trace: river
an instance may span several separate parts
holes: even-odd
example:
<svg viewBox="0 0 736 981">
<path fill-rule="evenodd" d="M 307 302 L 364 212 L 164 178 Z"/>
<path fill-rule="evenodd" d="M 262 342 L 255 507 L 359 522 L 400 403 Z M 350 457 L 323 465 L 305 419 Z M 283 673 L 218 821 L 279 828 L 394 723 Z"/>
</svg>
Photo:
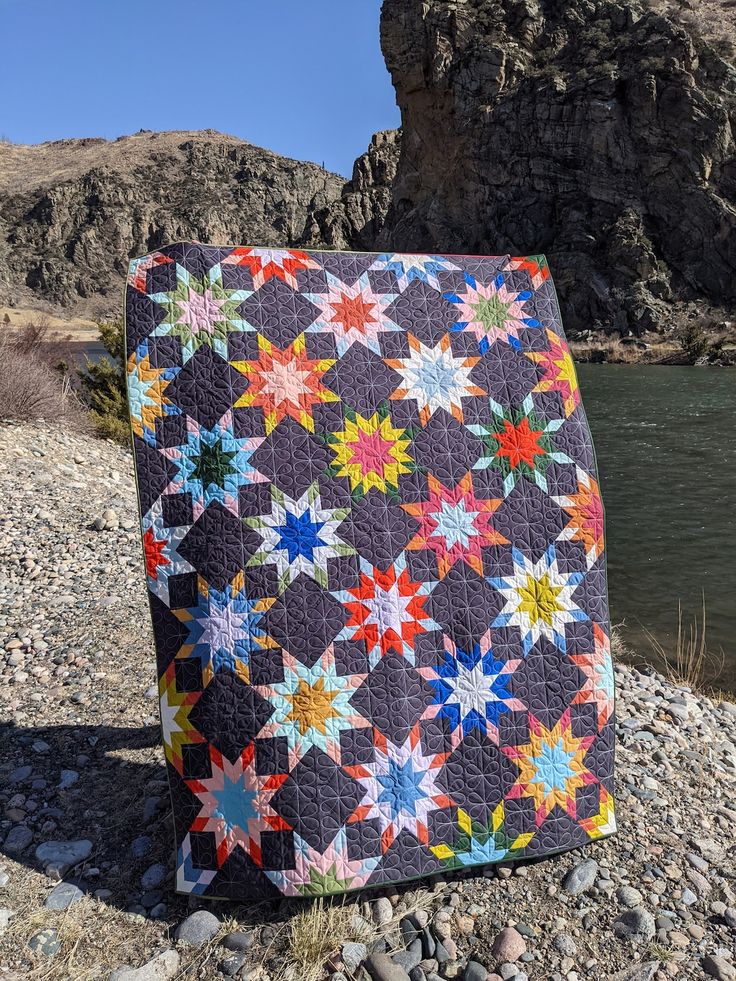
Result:
<svg viewBox="0 0 736 981">
<path fill-rule="evenodd" d="M 736 371 L 715 368 L 579 364 L 579 380 L 597 454 L 606 516 L 610 604 L 613 624 L 622 623 L 623 638 L 639 653 L 649 657 L 652 652 L 644 630 L 650 631 L 665 647 L 673 645 L 677 630 L 678 600 L 686 623 L 700 610 L 705 593 L 708 645 L 712 652 L 724 651 L 724 669 L 716 684 L 736 692 Z"/>
</svg>

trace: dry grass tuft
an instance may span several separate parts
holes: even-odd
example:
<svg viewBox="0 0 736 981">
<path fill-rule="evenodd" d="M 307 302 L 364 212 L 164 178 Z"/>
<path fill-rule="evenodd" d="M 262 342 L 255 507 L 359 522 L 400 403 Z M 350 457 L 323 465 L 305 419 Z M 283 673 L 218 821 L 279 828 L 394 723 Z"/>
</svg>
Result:
<svg viewBox="0 0 736 981">
<path fill-rule="evenodd" d="M 333 955 L 338 953 L 342 944 L 352 939 L 356 939 L 356 932 L 351 922 L 353 917 L 357 911 L 355 905 L 326 901 L 319 899 L 296 915 L 292 920 L 289 927 L 289 953 L 298 970 L 298 975 L 301 981 L 315 981 L 322 976 L 326 961 Z"/>
<path fill-rule="evenodd" d="M 687 627 L 683 623 L 682 605 L 678 601 L 678 627 L 674 650 L 669 650 L 645 627 L 644 632 L 656 656 L 664 666 L 666 675 L 670 681 L 688 686 L 695 691 L 708 692 L 719 677 L 723 668 L 725 657 L 722 649 L 716 653 L 709 650 L 707 642 L 707 619 L 705 597 L 703 593 L 702 600 L 702 610 L 700 616 L 696 613 Z"/>
<path fill-rule="evenodd" d="M 351 899 L 318 899 L 295 915 L 288 925 L 288 958 L 292 963 L 288 974 L 283 975 L 278 981 L 289 981 L 292 976 L 300 981 L 316 981 L 323 976 L 327 962 L 339 958 L 341 946 L 348 941 L 357 941 L 367 944 L 381 936 L 390 941 L 393 936 L 399 944 L 399 922 L 405 916 L 419 910 L 430 909 L 436 898 L 433 893 L 419 890 L 405 893 L 402 898 L 401 911 L 396 913 L 393 919 L 379 928 L 364 907 L 370 907 L 370 901 L 363 904 L 363 913 L 360 904 Z"/>
</svg>

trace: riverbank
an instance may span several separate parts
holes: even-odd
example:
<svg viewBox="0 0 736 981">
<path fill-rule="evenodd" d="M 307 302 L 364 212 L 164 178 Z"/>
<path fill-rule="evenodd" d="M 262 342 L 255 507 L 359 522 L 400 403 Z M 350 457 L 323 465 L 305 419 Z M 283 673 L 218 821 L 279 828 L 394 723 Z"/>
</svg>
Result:
<svg viewBox="0 0 736 981">
<path fill-rule="evenodd" d="M 526 981 L 639 981 L 736 977 L 731 956 L 736 920 L 736 704 L 718 703 L 671 684 L 652 670 L 617 664 L 617 778 L 618 834 L 581 850 L 539 862 L 493 867 L 347 899 L 328 907 L 288 899 L 246 907 L 219 903 L 194 916 L 187 898 L 174 895 L 169 801 L 158 732 L 154 662 L 136 517 L 131 455 L 111 443 L 38 425 L 0 425 L 0 564 L 0 747 L 0 979 L 77 979 L 127 981 L 236 976 L 256 981 L 314 981 L 323 976 L 383 981 L 452 981 Z M 75 846 L 59 852 L 57 842 L 72 842 Z M 141 970 L 116 973 L 123 965 Z"/>
</svg>

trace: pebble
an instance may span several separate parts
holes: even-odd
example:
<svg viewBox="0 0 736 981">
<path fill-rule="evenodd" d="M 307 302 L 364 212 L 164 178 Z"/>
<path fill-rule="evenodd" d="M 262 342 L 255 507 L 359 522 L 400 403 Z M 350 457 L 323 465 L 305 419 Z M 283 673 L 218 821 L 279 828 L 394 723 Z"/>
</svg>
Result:
<svg viewBox="0 0 736 981">
<path fill-rule="evenodd" d="M 365 967 L 372 978 L 376 981 L 409 981 L 409 974 L 404 968 L 397 964 L 386 954 L 382 952 L 371 953 L 365 963 Z"/>
<path fill-rule="evenodd" d="M 577 947 L 573 938 L 569 934 L 561 933 L 555 936 L 553 940 L 553 945 L 559 953 L 567 957 L 574 957 L 577 952 Z"/>
<path fill-rule="evenodd" d="M 394 915 L 393 908 L 390 901 L 387 897 L 379 897 L 373 904 L 373 909 L 372 913 L 374 921 L 378 927 L 383 927 L 390 923 Z"/>
<path fill-rule="evenodd" d="M 10 830 L 5 839 L 4 846 L 4 851 L 10 855 L 20 855 L 30 845 L 33 840 L 33 832 L 27 827 L 23 825 L 17 825 Z"/>
<path fill-rule="evenodd" d="M 581 895 L 591 889 L 595 883 L 598 872 L 598 863 L 593 859 L 586 859 L 575 866 L 565 877 L 562 883 L 562 887 L 565 892 L 570 895 L 575 896 Z"/>
<path fill-rule="evenodd" d="M 138 968 L 128 967 L 122 967 L 112 972 L 108 981 L 169 981 L 178 974 L 180 966 L 180 956 L 176 950 L 170 949 L 158 954 L 152 959 Z"/>
<path fill-rule="evenodd" d="M 492 949 L 492 953 L 497 962 L 507 962 L 512 963 L 517 961 L 526 951 L 526 942 L 519 932 L 514 927 L 506 927 L 500 931 L 493 942 Z"/>
<path fill-rule="evenodd" d="M 71 788 L 79 779 L 79 772 L 69 769 L 63 769 L 60 776 L 59 789 L 64 790 Z"/>
<path fill-rule="evenodd" d="M 48 928 L 38 932 L 31 937 L 28 942 L 28 947 L 36 953 L 42 954 L 50 957 L 56 955 L 61 947 L 61 941 L 56 930 Z"/>
<path fill-rule="evenodd" d="M 636 941 L 647 941 L 654 938 L 656 931 L 654 916 L 645 907 L 639 906 L 628 910 L 619 916 L 613 923 L 613 930 L 615 935 L 621 938 L 626 938 Z"/>
<path fill-rule="evenodd" d="M 226 977 L 235 977 L 244 965 L 247 959 L 247 953 L 242 952 L 235 952 L 222 959 L 218 966 L 220 972 Z"/>
<path fill-rule="evenodd" d="M 166 867 L 160 863 L 155 863 L 147 868 L 141 877 L 141 885 L 145 892 L 151 890 L 162 884 L 166 877 L 167 871 Z"/>
<path fill-rule="evenodd" d="M 176 929 L 174 935 L 177 941 L 193 946 L 201 946 L 213 938 L 220 929 L 220 921 L 214 914 L 207 910 L 201 909 L 190 914 Z"/>
<path fill-rule="evenodd" d="M 620 905 L 626 908 L 632 908 L 637 906 L 642 902 L 643 898 L 642 893 L 636 888 L 629 886 L 622 886 L 615 893 L 616 898 Z"/>
<path fill-rule="evenodd" d="M 225 935 L 222 940 L 222 946 L 228 950 L 240 952 L 245 951 L 252 947 L 255 941 L 255 937 L 253 931 L 235 931 Z"/>
<path fill-rule="evenodd" d="M 88 858 L 92 850 L 92 842 L 85 839 L 70 841 L 52 841 L 43 843 L 36 848 L 35 853 L 36 858 L 44 867 L 47 875 L 54 877 L 61 878 L 72 868 Z"/>
<path fill-rule="evenodd" d="M 720 981 L 734 981 L 736 978 L 736 967 L 724 957 L 710 954 L 704 957 L 702 964 L 704 970 L 707 975 Z"/>
<path fill-rule="evenodd" d="M 356 942 L 344 943 L 341 949 L 341 958 L 348 971 L 352 973 L 356 972 L 361 963 L 367 958 L 367 948 L 364 943 Z"/>
<path fill-rule="evenodd" d="M 61 882 L 55 886 L 46 899 L 44 904 L 45 908 L 55 910 L 64 910 L 84 899 L 85 895 L 84 891 L 76 884 L 72 882 Z"/>
</svg>

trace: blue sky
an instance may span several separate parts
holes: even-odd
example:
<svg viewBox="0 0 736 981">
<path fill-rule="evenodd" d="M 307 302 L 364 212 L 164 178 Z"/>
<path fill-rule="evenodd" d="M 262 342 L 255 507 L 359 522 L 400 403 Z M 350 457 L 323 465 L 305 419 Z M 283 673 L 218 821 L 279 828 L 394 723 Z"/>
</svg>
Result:
<svg viewBox="0 0 736 981">
<path fill-rule="evenodd" d="M 365 149 L 374 131 L 399 125 L 393 90 L 379 49 L 379 0 L 65 0 L 0 0 L 3 41 L 0 63 L 0 90 L 4 95 L 0 118 L 0 134 L 19 144 L 73 137 L 92 136 L 116 137 L 142 128 L 159 130 L 215 128 L 290 156 L 314 161 L 348 175 L 355 157 Z"/>
</svg>

